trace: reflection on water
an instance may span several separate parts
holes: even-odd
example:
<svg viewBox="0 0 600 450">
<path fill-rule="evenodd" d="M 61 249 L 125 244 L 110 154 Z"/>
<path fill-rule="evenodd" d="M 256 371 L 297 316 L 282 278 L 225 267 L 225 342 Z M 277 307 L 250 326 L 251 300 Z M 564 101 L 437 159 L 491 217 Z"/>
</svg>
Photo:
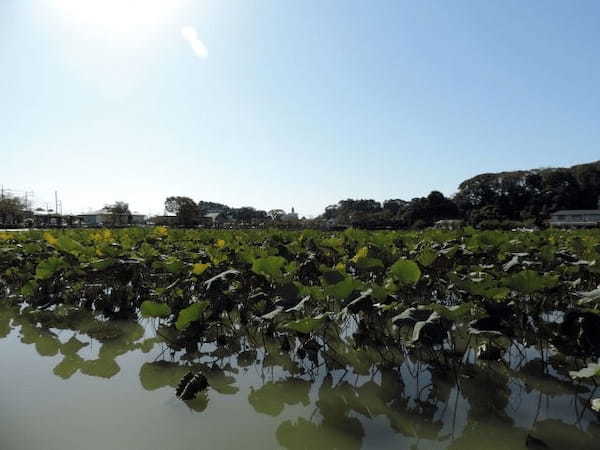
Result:
<svg viewBox="0 0 600 450">
<path fill-rule="evenodd" d="M 46 394 L 48 404 L 60 403 L 71 387 L 78 393 L 67 400 L 82 411 L 103 403 L 102 395 L 109 396 L 116 413 L 128 418 L 118 432 L 104 433 L 101 444 L 80 439 L 95 439 L 89 430 L 82 430 L 79 436 L 67 422 L 56 433 L 73 437 L 57 445 L 42 436 L 42 424 L 37 442 L 46 442 L 45 448 L 77 449 L 86 448 L 164 448 L 185 449 L 198 446 L 195 427 L 204 427 L 202 436 L 214 448 L 356 449 L 366 448 L 461 449 L 507 449 L 544 448 L 599 449 L 600 431 L 598 416 L 587 407 L 596 390 L 592 383 L 574 383 L 567 377 L 573 361 L 553 351 L 547 344 L 523 345 L 512 342 L 503 343 L 504 358 L 493 362 L 476 357 L 476 350 L 467 351 L 457 367 L 432 352 L 358 346 L 351 338 L 333 338 L 328 342 L 284 342 L 281 337 L 262 335 L 255 330 L 184 348 L 171 341 L 168 329 L 155 329 L 155 322 L 107 322 L 90 314 L 63 306 L 53 311 L 39 311 L 0 303 L 0 345 L 4 365 L 18 375 L 24 386 L 55 376 L 64 383 Z M 21 436 L 15 431 L 33 419 L 27 415 L 15 420 L 19 405 L 36 405 L 35 391 L 15 387 L 20 393 L 10 411 L 5 410 L 0 418 L 11 418 L 14 427 L 1 427 L 0 447 L 10 450 L 32 448 L 28 442 L 36 436 Z M 179 381 L 188 371 L 204 373 L 210 386 L 192 401 L 180 402 L 173 394 Z M 149 413 L 157 434 L 150 437 L 138 432 L 148 428 Z M 32 356 L 21 357 L 30 347 L 39 355 L 32 364 Z M 12 387 L 3 385 L 1 393 L 8 392 Z M 181 406 L 189 413 L 182 416 Z"/>
<path fill-rule="evenodd" d="M 107 378 L 111 378 L 119 372 L 120 368 L 115 359 L 119 356 L 135 350 L 140 350 L 146 353 L 151 351 L 158 338 L 143 339 L 146 332 L 141 325 L 135 322 L 105 322 L 95 319 L 91 313 L 73 309 L 62 305 L 54 311 L 40 311 L 27 308 L 11 307 L 0 304 L 0 337 L 6 337 L 12 328 L 19 329 L 20 341 L 24 344 L 33 344 L 39 356 L 51 357 L 59 354 L 64 357 L 53 369 L 54 374 L 64 379 L 68 379 L 78 371 L 86 375 Z M 94 342 L 99 347 L 95 358 L 86 360 L 79 355 L 80 350 Z M 57 333 L 63 331 L 71 332 L 69 339 L 61 341 Z M 80 338 L 87 338 L 88 342 L 82 342 Z"/>
</svg>

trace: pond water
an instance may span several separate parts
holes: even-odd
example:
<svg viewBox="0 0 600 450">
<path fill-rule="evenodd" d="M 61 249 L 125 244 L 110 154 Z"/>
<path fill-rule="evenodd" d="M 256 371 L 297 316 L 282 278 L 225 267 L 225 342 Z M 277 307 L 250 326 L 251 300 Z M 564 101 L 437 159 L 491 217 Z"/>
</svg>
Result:
<svg viewBox="0 0 600 450">
<path fill-rule="evenodd" d="M 572 383 L 561 359 L 549 349 L 511 345 L 501 362 L 482 361 L 467 355 L 459 372 L 439 370 L 411 353 L 395 366 L 371 364 L 363 352 L 352 353 L 352 366 L 333 368 L 318 358 L 295 358 L 263 341 L 249 346 L 250 339 L 219 347 L 209 344 L 193 349 L 173 351 L 158 335 L 155 321 L 105 323 L 82 312 L 70 317 L 60 326 L 44 317 L 0 302 L 0 353 L 2 357 L 0 389 L 0 449 L 9 450 L 195 449 L 200 448 L 227 449 L 523 449 L 527 448 L 600 449 L 600 420 L 589 407 L 590 398 L 599 397 L 592 384 Z M 180 401 L 174 393 L 178 382 L 189 370 L 206 374 L 210 387 L 193 401 Z"/>
</svg>

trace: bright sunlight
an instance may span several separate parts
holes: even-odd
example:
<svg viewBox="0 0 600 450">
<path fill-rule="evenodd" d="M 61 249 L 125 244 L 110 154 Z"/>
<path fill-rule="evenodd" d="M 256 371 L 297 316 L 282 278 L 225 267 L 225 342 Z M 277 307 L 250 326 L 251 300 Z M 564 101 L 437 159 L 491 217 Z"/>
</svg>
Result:
<svg viewBox="0 0 600 450">
<path fill-rule="evenodd" d="M 114 31 L 129 31 L 132 27 L 157 25 L 167 22 L 173 15 L 186 1 L 182 0 L 65 0 L 51 0 L 50 2 L 65 18 L 74 23 L 108 28 Z"/>
</svg>

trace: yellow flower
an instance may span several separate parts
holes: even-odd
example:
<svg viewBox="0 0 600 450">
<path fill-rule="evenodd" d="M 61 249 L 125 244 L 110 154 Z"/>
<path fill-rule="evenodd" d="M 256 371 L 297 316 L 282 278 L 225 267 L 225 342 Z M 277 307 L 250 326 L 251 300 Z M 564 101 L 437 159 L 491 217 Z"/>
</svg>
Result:
<svg viewBox="0 0 600 450">
<path fill-rule="evenodd" d="M 219 239 L 218 241 L 217 239 L 215 246 L 218 248 L 223 248 L 225 245 L 225 241 L 223 239 Z"/>
</svg>

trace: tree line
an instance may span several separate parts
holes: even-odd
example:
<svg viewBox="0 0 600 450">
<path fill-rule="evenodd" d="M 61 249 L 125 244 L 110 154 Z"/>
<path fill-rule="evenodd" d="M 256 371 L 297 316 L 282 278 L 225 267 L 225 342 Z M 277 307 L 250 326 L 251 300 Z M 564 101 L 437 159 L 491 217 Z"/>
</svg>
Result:
<svg viewBox="0 0 600 450">
<path fill-rule="evenodd" d="M 284 211 L 278 210 L 266 211 L 247 206 L 236 208 L 224 204 L 207 201 L 202 201 L 196 202 L 192 198 L 184 196 L 170 196 L 165 200 L 164 207 L 165 211 L 173 215 L 176 220 L 176 224 L 183 227 L 189 227 L 201 225 L 211 225 L 216 221 L 212 218 L 208 218 L 206 214 L 213 213 L 215 219 L 230 223 L 243 224 L 263 224 L 272 220 L 277 220 L 277 217 Z M 155 221 L 160 222 L 165 218 L 154 218 Z"/>
<path fill-rule="evenodd" d="M 316 227 L 331 226 L 349 226 L 371 229 L 394 228 L 424 228 L 444 219 L 455 219 L 482 228 L 513 228 L 519 226 L 543 226 L 552 212 L 563 209 L 600 209 L 600 161 L 563 168 L 546 168 L 481 174 L 465 180 L 459 185 L 457 193 L 448 198 L 438 191 L 432 191 L 429 195 L 406 200 L 396 198 L 381 202 L 371 199 L 347 199 L 326 207 L 324 212 L 315 219 L 301 221 L 294 226 Z M 281 222 L 284 211 L 280 209 L 266 211 L 247 206 L 236 208 L 224 204 L 207 201 L 197 201 L 185 196 L 171 196 L 166 199 L 164 205 L 166 212 L 172 215 L 175 224 L 184 227 L 191 227 L 201 225 L 210 226 L 219 221 L 237 225 L 251 224 L 269 226 Z M 0 224 L 20 224 L 27 215 L 25 202 L 21 199 L 5 195 L 0 200 Z M 114 219 L 113 225 L 130 225 L 132 215 L 126 202 L 116 202 L 104 207 Z M 213 217 L 207 217 L 210 212 Z"/>
<path fill-rule="evenodd" d="M 398 199 L 387 200 L 382 203 L 372 200 L 343 200 L 327 207 L 320 218 L 342 225 L 348 225 L 363 228 L 421 228 L 433 225 L 436 221 L 446 219 L 458 219 L 481 228 L 513 228 L 517 226 L 543 226 L 552 212 L 564 209 L 599 209 L 600 187 L 600 161 L 566 168 L 548 168 L 481 174 L 461 182 L 456 194 L 449 198 L 435 190 L 425 197 L 414 198 L 409 201 Z"/>
<path fill-rule="evenodd" d="M 468 224 L 483 228 L 512 228 L 520 226 L 544 226 L 551 213 L 563 209 L 599 209 L 600 189 L 600 161 L 566 168 L 547 168 L 479 174 L 460 183 L 457 193 L 448 198 L 438 191 L 432 191 L 429 195 L 406 200 L 396 198 L 381 202 L 371 199 L 347 199 L 326 207 L 324 212 L 315 219 L 302 221 L 302 225 L 309 227 L 336 226 L 342 227 L 349 226 L 370 229 L 401 228 L 422 228 L 434 225 L 439 220 L 461 220 Z M 205 201 L 196 202 L 188 197 L 168 197 L 165 202 L 165 210 L 177 217 L 179 226 L 192 226 L 205 223 L 205 214 L 216 211 L 232 223 L 273 225 L 284 212 L 280 210 L 263 211 L 250 207 L 233 208 L 223 204 Z"/>
</svg>

